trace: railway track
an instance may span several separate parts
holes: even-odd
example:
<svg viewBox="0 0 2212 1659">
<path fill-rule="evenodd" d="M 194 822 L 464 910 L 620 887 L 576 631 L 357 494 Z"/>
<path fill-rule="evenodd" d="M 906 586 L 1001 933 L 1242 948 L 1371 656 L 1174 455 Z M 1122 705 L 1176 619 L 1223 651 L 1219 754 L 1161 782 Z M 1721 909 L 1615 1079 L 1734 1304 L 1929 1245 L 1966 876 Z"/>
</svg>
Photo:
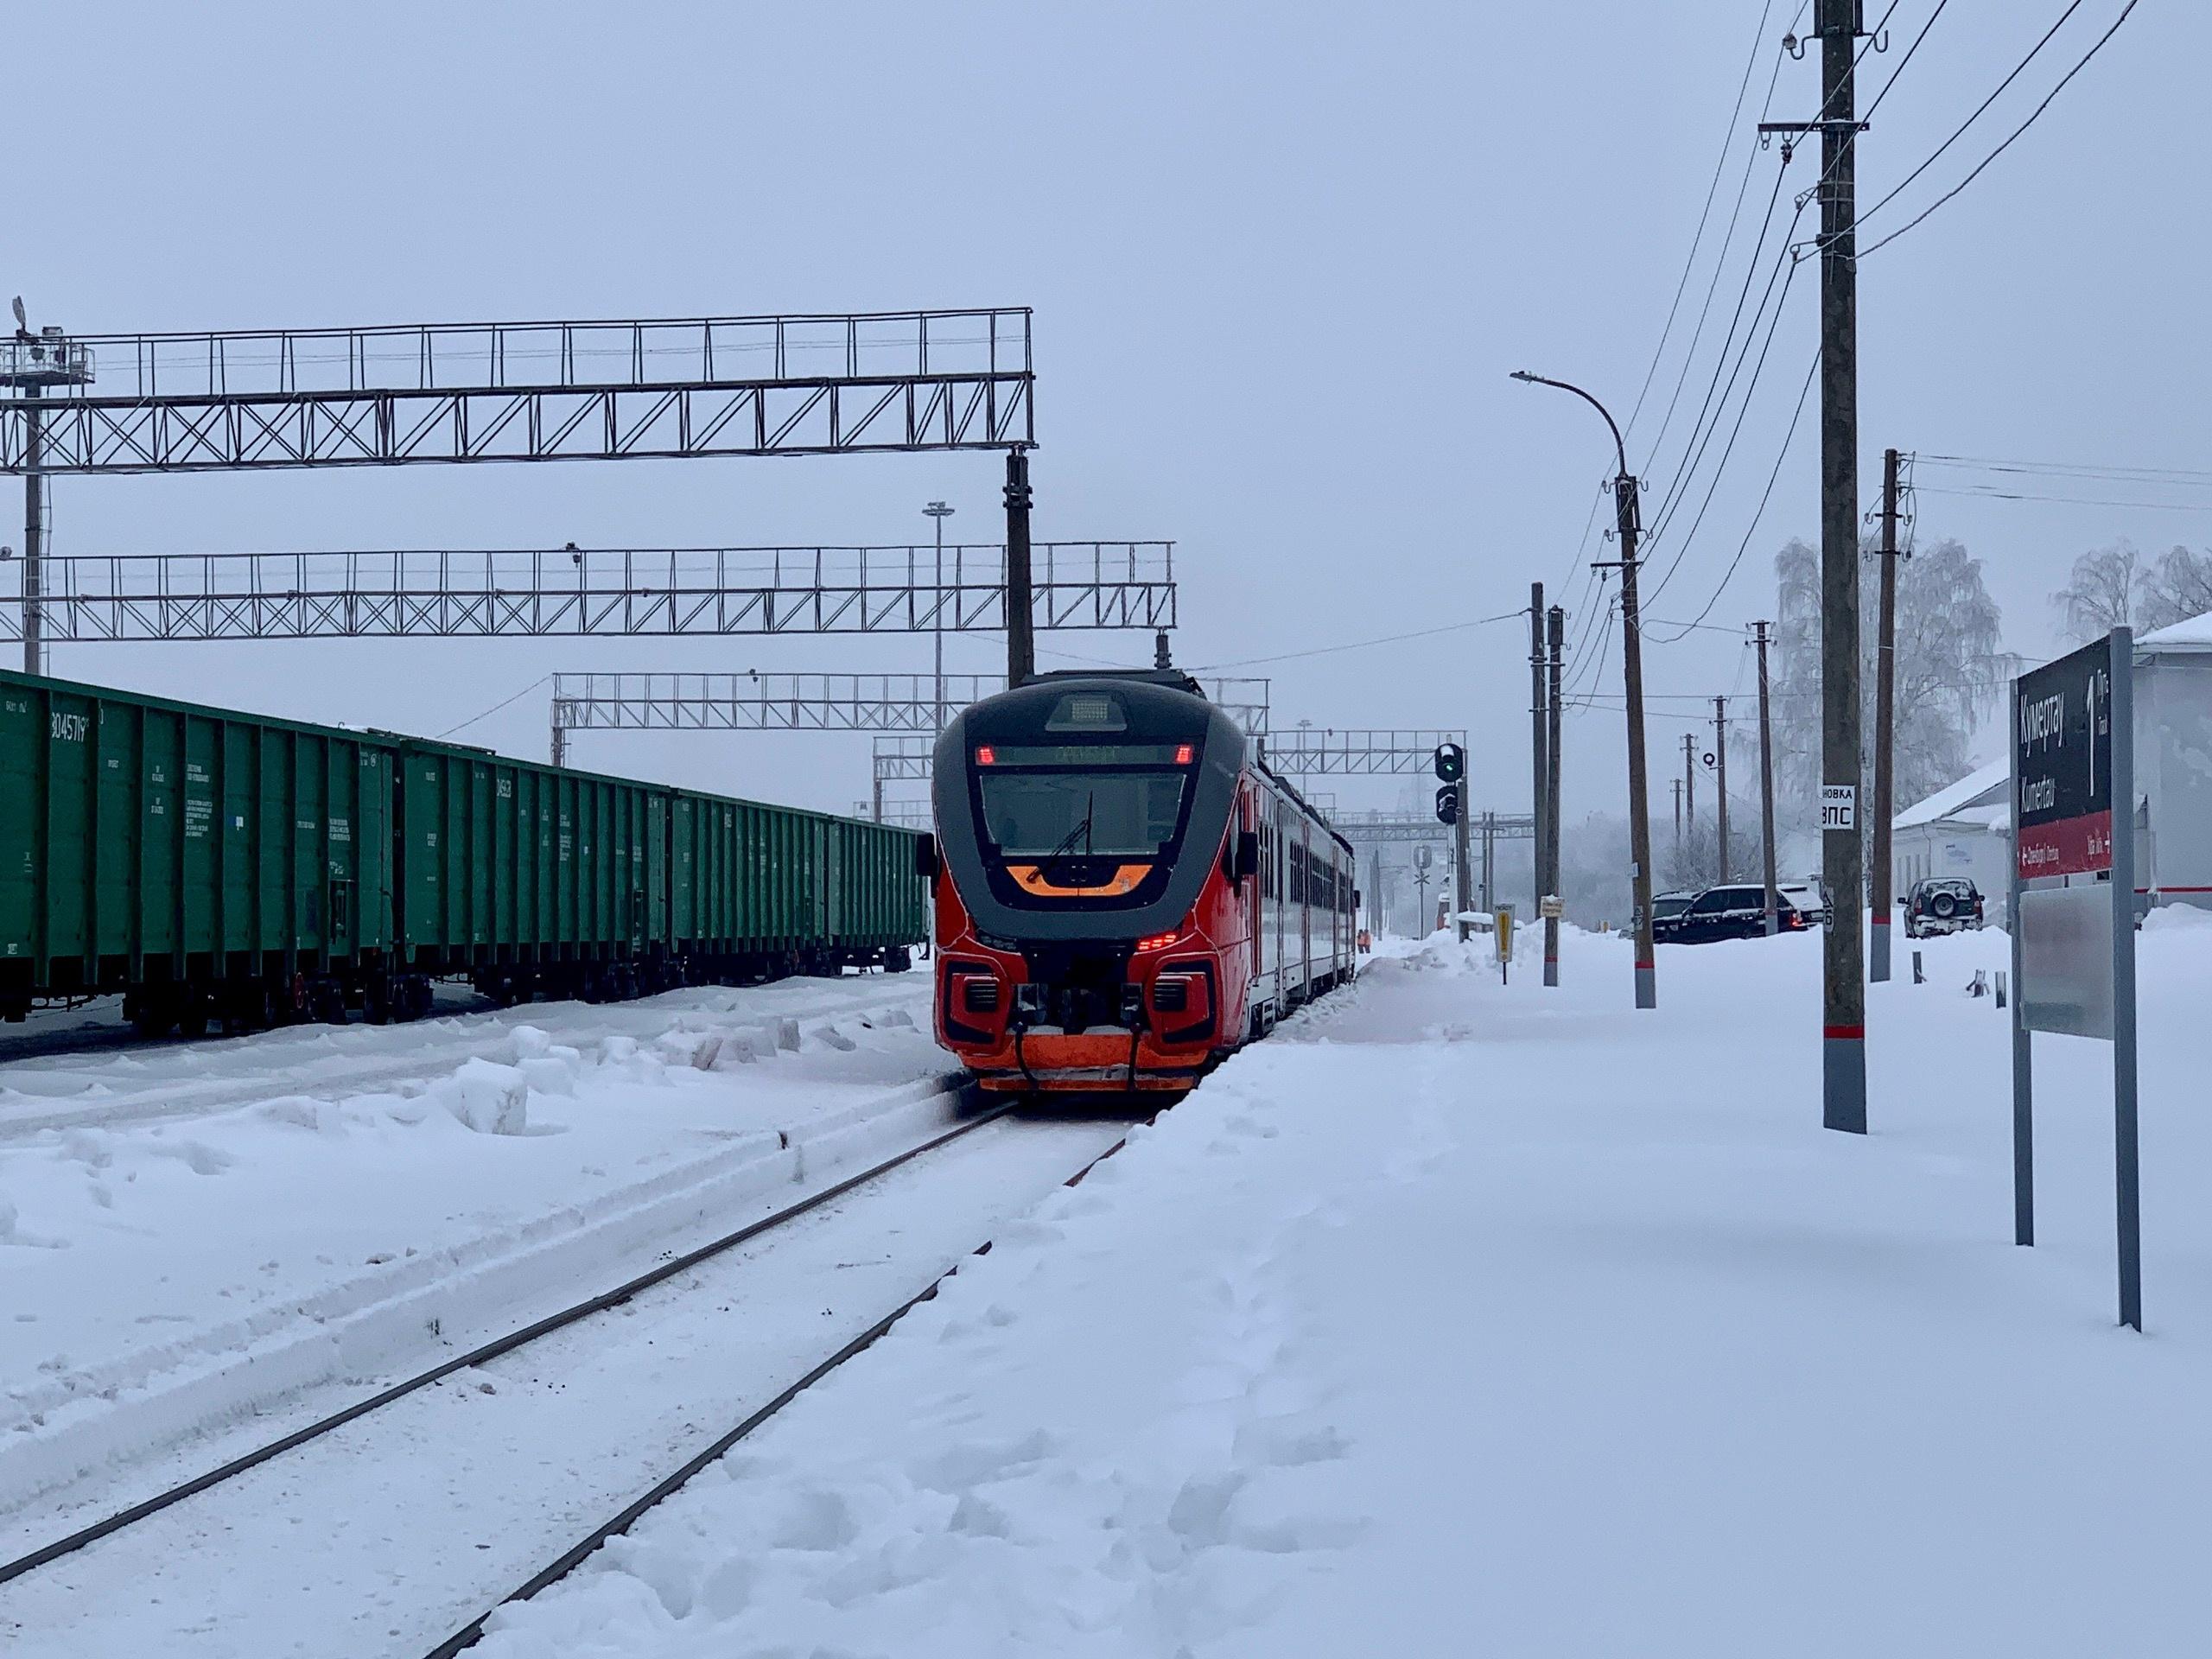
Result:
<svg viewBox="0 0 2212 1659">
<path fill-rule="evenodd" d="M 796 1202 L 560 1311 L 410 1376 L 265 1444 L 0 1564 L 0 1585 L 16 1586 L 0 1602 L 13 1602 L 15 1624 L 0 1615 L 0 1634 L 29 1643 L 39 1628 L 41 1607 L 59 1611 L 64 1618 L 101 1618 L 101 1611 L 89 1608 L 86 1585 L 71 1578 L 76 1562 L 94 1560 L 105 1548 L 135 1549 L 156 1565 L 154 1572 L 187 1577 L 192 1559 L 210 1560 L 199 1545 L 220 1548 L 232 1541 L 241 1516 L 255 1516 L 270 1486 L 295 1505 L 305 1504 L 317 1523 L 345 1528 L 327 1511 L 346 1509 L 341 1494 L 322 1500 L 313 1467 L 292 1469 L 296 1459 L 324 1459 L 320 1466 L 358 1472 L 365 1466 L 358 1459 L 383 1468 L 392 1448 L 447 1470 L 460 1497 L 461 1473 L 475 1448 L 458 1446 L 444 1451 L 422 1439 L 418 1422 L 480 1388 L 486 1395 L 493 1393 L 485 1368 L 493 1361 L 513 1359 L 539 1347 L 583 1343 L 580 1330 L 639 1311 L 644 1294 L 686 1274 L 698 1274 L 677 1302 L 657 1299 L 666 1319 L 670 1310 L 693 1306 L 692 1298 L 731 1294 L 707 1282 L 717 1259 L 757 1240 L 772 1250 L 778 1236 L 804 1234 L 791 1224 L 872 1186 L 895 1187 L 901 1171 L 938 1153 L 949 1157 L 956 1143 L 978 1144 L 986 1133 L 1027 1137 L 1024 1144 L 969 1154 L 972 1168 L 958 1178 L 943 1170 L 925 1178 L 917 1173 L 902 1178 L 913 1185 L 927 1179 L 932 1193 L 942 1185 L 957 1188 L 963 1180 L 980 1193 L 1007 1185 L 996 1177 L 1024 1158 L 1033 1191 L 1049 1191 L 1054 1180 L 1077 1181 L 1103 1158 L 1119 1149 L 1127 1136 L 1127 1121 L 1088 1126 L 1077 1168 L 1067 1174 L 1070 1154 L 1058 1125 L 1018 1118 L 1008 1123 L 1012 1105 L 983 1110 Z M 950 1245 L 949 1234 L 938 1262 L 950 1256 L 955 1266 L 936 1273 L 917 1291 L 910 1278 L 891 1309 L 841 1343 L 830 1355 L 777 1389 L 667 1474 L 654 1480 L 646 1493 L 624 1503 L 617 1511 L 591 1528 L 515 1589 L 485 1605 L 498 1580 L 474 1583 L 445 1601 L 448 1617 L 474 1603 L 480 1610 L 431 1652 L 456 1653 L 476 1640 L 485 1620 L 499 1604 L 536 1592 L 685 1482 L 800 1394 L 870 1345 L 906 1311 L 935 1294 L 937 1286 L 974 1248 L 971 1244 Z M 372 1438 L 368 1454 L 359 1449 L 323 1450 L 360 1433 L 409 1400 L 428 1402 L 413 1408 L 418 1424 L 415 1429 L 387 1428 L 384 1446 Z M 81 1651 L 86 1635 L 80 1629 L 59 1637 L 51 1652 Z M 236 1482 L 264 1482 L 226 1507 L 220 1491 Z M 146 1600 L 158 1610 L 165 1600 L 173 1605 L 184 1592 L 166 1586 L 149 1592 Z M 610 1355 L 626 1341 L 635 1347 L 642 1325 L 601 1343 Z M 836 1229 L 865 1231 L 848 1218 L 806 1248 L 827 1248 L 823 1239 L 842 1239 Z M 417 1526 L 423 1512 L 446 1514 L 415 1498 L 404 1508 Z M 200 1583 L 193 1590 L 218 1600 L 238 1592 Z M 217 1510 L 195 1521 L 194 1499 L 207 1497 L 218 1503 Z M 621 1438 L 625 1465 L 634 1471 L 636 1454 L 626 1433 Z M 534 1437 L 530 1446 L 553 1457 L 568 1454 L 569 1447 L 548 1446 Z M 501 1389 L 518 1388 L 512 1362 L 499 1380 Z M 467 1521 L 457 1513 L 467 1505 L 456 1502 L 449 1524 L 464 1529 Z M 902 1201 L 895 1192 L 874 1200 L 894 1209 Z M 886 1237 L 897 1237 L 912 1224 L 889 1226 Z M 87 1570 L 96 1580 L 121 1562 Z M 960 1225 L 957 1215 L 940 1222 L 938 1230 Z M 1058 1166 L 1045 1175 L 1036 1172 L 1040 1160 Z M 261 1522 L 281 1533 L 273 1517 L 259 1516 Z M 1099 1148 L 1097 1137 L 1111 1133 L 1111 1144 Z M 487 1524 L 482 1535 L 499 1535 L 499 1527 Z M 694 1321 L 709 1318 L 702 1306 L 694 1309 Z M 830 1265 L 839 1268 L 865 1265 L 837 1260 Z M 261 1582 L 312 1581 L 264 1577 Z M 238 1576 L 242 1580 L 254 1576 L 242 1564 Z M 27 1644 L 24 1652 L 46 1652 L 46 1648 Z M 791 1293 L 779 1284 L 775 1295 L 787 1299 Z M 747 1261 L 734 1270 L 749 1272 L 754 1264 Z M 137 1571 L 124 1564 L 124 1571 L 137 1582 Z M 652 1441 L 652 1433 L 639 1435 L 639 1443 Z M 620 1490 L 635 1491 L 626 1478 Z M 103 1634 L 92 1642 L 118 1639 Z M 753 1309 L 756 1319 L 766 1308 Z"/>
<path fill-rule="evenodd" d="M 811 1388 L 874 1345 L 911 1311 L 936 1297 L 943 1285 L 960 1270 L 957 1262 L 729 1428 L 640 1496 L 593 1528 L 516 1588 L 427 1651 L 423 1659 L 451 1659 L 475 1645 L 483 1637 L 486 1623 L 503 1606 L 531 1599 L 564 1578 L 611 1540 L 622 1534 Z M 1126 1135 L 1088 1159 L 1061 1184 L 1071 1188 L 1127 1144 Z M 988 1239 L 969 1254 L 981 1255 L 991 1248 Z M 996 1109 L 994 1117 L 1014 1109 L 1011 1106 Z"/>
</svg>

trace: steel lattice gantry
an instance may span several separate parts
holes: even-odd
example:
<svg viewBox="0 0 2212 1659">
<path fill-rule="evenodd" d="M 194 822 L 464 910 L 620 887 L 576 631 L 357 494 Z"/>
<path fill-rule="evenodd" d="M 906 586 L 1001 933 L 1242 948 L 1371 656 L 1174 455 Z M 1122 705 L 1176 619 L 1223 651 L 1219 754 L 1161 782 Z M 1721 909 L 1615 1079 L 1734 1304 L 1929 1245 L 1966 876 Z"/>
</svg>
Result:
<svg viewBox="0 0 2212 1659">
<path fill-rule="evenodd" d="M 564 673 L 555 677 L 550 721 L 555 730 L 614 729 L 712 730 L 844 730 L 933 734 L 943 718 L 1006 688 L 1004 676 L 945 675 L 940 704 L 936 677 L 927 673 Z M 1267 732 L 1270 683 L 1265 679 L 1230 679 L 1208 682 L 1208 693 L 1248 734 Z"/>
<path fill-rule="evenodd" d="M 79 556 L 44 560 L 44 590 L 36 601 L 48 641 L 209 640 L 346 638 L 839 633 L 1005 631 L 1008 621 L 1006 550 L 996 543 L 947 546 L 940 584 L 933 546 L 377 551 Z M 1168 629 L 1177 623 L 1172 542 L 1037 543 L 1032 550 L 1031 613 L 1039 626 L 1062 629 Z M 27 600 L 21 590 L 0 594 L 0 639 L 22 638 Z"/>
<path fill-rule="evenodd" d="M 1027 447 L 1034 442 L 1030 311 L 1026 308 L 649 321 L 556 321 L 67 336 L 86 373 L 33 396 L 0 401 L 0 472 L 60 474 L 570 459 L 633 459 Z"/>
<path fill-rule="evenodd" d="M 1447 843 L 1454 838 L 1456 830 L 1432 817 L 1392 811 L 1351 811 L 1332 814 L 1330 822 L 1346 839 L 1363 845 Z M 1471 828 L 1479 835 L 1486 824 L 1494 840 L 1534 839 L 1533 820 L 1529 816 L 1484 817 L 1478 812 L 1470 819 Z"/>
<path fill-rule="evenodd" d="M 1448 730 L 1300 728 L 1268 735 L 1262 753 L 1266 765 L 1281 774 L 1300 777 L 1389 775 L 1429 772 L 1436 748 L 1447 741 L 1465 747 L 1466 732 Z"/>
</svg>

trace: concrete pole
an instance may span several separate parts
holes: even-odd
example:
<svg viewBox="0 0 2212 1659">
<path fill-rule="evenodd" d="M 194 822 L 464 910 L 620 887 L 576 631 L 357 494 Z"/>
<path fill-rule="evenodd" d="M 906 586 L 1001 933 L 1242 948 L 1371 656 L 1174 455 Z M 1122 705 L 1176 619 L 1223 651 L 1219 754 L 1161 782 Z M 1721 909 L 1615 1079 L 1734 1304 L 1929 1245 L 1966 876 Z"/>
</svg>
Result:
<svg viewBox="0 0 2212 1659">
<path fill-rule="evenodd" d="M 1033 499 L 1026 451 L 1017 448 L 1007 452 L 1005 496 L 1007 518 L 1005 595 L 1007 631 L 1009 690 L 1024 684 L 1034 673 L 1034 657 L 1030 524 Z"/>
</svg>

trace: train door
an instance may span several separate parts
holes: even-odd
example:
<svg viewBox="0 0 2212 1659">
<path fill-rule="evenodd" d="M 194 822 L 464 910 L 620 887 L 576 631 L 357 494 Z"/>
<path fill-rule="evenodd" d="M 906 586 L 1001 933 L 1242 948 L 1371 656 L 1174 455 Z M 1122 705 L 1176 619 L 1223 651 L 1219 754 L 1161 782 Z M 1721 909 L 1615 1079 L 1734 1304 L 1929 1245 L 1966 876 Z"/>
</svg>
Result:
<svg viewBox="0 0 2212 1659">
<path fill-rule="evenodd" d="M 1309 823 L 1301 814 L 1297 823 L 1294 861 L 1300 964 L 1299 976 L 1301 996 L 1305 995 L 1313 979 L 1313 854 Z"/>
</svg>

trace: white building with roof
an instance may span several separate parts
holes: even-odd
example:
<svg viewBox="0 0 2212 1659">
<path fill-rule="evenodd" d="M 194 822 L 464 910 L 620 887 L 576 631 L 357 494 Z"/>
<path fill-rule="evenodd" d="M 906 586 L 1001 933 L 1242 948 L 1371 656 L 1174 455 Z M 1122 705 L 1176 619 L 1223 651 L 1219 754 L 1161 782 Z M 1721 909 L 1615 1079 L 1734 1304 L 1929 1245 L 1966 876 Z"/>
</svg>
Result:
<svg viewBox="0 0 2212 1659">
<path fill-rule="evenodd" d="M 2212 908 L 2212 613 L 2140 635 L 2135 649 L 2136 856 L 2139 891 L 2150 905 L 2183 903 Z M 1893 822 L 1893 882 L 1901 902 L 1915 880 L 1933 875 L 1973 879 L 1986 898 L 1993 922 L 2001 914 L 2008 888 L 2012 845 L 2009 759 L 1999 759 L 1897 815 Z"/>
<path fill-rule="evenodd" d="M 2011 856 L 2010 759 L 1990 763 L 1895 816 L 1892 829 L 1892 877 L 1895 896 L 1902 902 L 1916 880 L 1929 877 L 1958 877 L 1972 880 L 1990 904 L 1992 920 L 2003 906 Z"/>
</svg>

